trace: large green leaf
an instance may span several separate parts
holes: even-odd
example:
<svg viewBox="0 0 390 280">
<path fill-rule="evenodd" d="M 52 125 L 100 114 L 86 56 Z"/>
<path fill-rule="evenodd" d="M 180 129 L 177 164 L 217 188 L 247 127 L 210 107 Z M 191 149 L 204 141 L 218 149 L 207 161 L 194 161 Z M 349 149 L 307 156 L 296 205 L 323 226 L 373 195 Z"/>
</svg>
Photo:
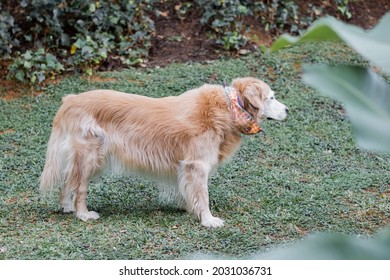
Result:
<svg viewBox="0 0 390 280">
<path fill-rule="evenodd" d="M 366 31 L 358 27 L 339 21 L 332 17 L 323 18 L 314 23 L 301 37 L 293 37 L 289 35 L 283 35 L 272 45 L 271 50 L 275 51 L 292 44 L 310 41 L 319 41 L 342 40 L 368 60 L 375 65 L 383 69 L 385 72 L 390 73 L 390 13 L 387 13 L 382 19 L 376 27 L 369 31 Z"/>
<path fill-rule="evenodd" d="M 303 79 L 306 83 L 321 91 L 321 93 L 341 101 L 344 105 L 352 123 L 357 139 L 359 145 L 364 148 L 375 151 L 379 151 L 390 152 L 390 87 L 382 78 L 372 71 L 361 67 L 348 66 L 305 65 Z"/>
</svg>

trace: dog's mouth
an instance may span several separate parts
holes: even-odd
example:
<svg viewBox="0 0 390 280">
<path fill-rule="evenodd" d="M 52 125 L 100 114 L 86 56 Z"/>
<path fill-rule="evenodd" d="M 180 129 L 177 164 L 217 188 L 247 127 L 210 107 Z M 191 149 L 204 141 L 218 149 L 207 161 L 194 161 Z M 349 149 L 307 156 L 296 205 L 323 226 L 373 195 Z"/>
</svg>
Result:
<svg viewBox="0 0 390 280">
<path fill-rule="evenodd" d="M 267 116 L 267 120 L 276 120 L 274 118 L 268 117 Z"/>
</svg>

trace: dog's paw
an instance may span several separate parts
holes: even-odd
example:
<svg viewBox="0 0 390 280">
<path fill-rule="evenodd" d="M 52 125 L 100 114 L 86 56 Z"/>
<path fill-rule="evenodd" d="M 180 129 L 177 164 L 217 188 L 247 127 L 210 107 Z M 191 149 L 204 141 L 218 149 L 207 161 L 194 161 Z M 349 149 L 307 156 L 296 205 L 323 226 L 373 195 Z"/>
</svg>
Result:
<svg viewBox="0 0 390 280">
<path fill-rule="evenodd" d="M 99 219 L 99 217 L 100 217 L 98 213 L 93 211 L 88 211 L 90 212 L 81 213 L 77 213 L 77 217 L 83 221 L 94 220 Z"/>
<path fill-rule="evenodd" d="M 215 228 L 222 227 L 224 225 L 224 221 L 221 219 L 214 217 L 209 217 L 208 219 L 202 220 L 201 224 L 206 227 L 209 228 Z"/>
</svg>

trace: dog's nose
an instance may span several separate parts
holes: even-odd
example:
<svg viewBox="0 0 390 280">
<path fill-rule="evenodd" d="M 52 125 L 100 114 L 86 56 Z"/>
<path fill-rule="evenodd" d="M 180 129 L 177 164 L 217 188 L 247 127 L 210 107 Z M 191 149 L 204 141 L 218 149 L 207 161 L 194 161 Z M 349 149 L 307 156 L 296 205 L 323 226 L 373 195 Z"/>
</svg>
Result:
<svg viewBox="0 0 390 280">
<path fill-rule="evenodd" d="M 289 108 L 287 106 L 285 109 L 286 113 L 290 112 L 289 111 Z"/>
</svg>

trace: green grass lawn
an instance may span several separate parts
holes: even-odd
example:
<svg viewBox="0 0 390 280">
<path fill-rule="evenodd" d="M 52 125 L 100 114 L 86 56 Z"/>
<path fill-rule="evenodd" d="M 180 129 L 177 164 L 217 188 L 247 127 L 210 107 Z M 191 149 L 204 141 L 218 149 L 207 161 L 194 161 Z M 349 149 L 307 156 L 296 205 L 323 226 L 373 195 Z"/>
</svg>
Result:
<svg viewBox="0 0 390 280">
<path fill-rule="evenodd" d="M 233 257 L 244 257 L 277 245 L 294 242 L 311 233 L 330 232 L 367 236 L 374 234 L 389 223 L 390 203 L 390 156 L 363 151 L 356 146 L 350 123 L 341 104 L 322 96 L 301 82 L 301 64 L 306 63 L 335 63 L 366 64 L 363 60 L 343 45 L 324 43 L 297 46 L 283 50 L 275 54 L 255 54 L 239 59 L 222 60 L 206 64 L 182 64 L 160 69 L 138 69 L 98 74 L 99 78 L 68 77 L 58 84 L 48 86 L 40 97 L 27 96 L 9 101 L 0 98 L 0 259 L 183 259 L 195 253 L 215 253 Z M 283 122 L 264 122 L 263 127 L 267 133 L 245 138 L 241 149 L 229 163 L 221 167 L 209 181 L 210 197 L 212 212 L 226 221 L 225 227 L 214 230 L 203 228 L 195 218 L 171 205 L 161 205 L 155 184 L 135 178 L 106 175 L 90 184 L 88 199 L 89 208 L 101 213 L 101 220 L 85 223 L 70 215 L 61 214 L 56 197 L 42 199 L 38 193 L 38 180 L 42 169 L 53 117 L 64 95 L 99 88 L 103 88 L 156 97 L 177 95 L 206 83 L 220 83 L 244 76 L 255 76 L 268 82 L 277 94 L 278 99 L 290 107 L 290 116 Z M 4 89 L 0 89 L 0 96 L 6 96 Z"/>
</svg>

